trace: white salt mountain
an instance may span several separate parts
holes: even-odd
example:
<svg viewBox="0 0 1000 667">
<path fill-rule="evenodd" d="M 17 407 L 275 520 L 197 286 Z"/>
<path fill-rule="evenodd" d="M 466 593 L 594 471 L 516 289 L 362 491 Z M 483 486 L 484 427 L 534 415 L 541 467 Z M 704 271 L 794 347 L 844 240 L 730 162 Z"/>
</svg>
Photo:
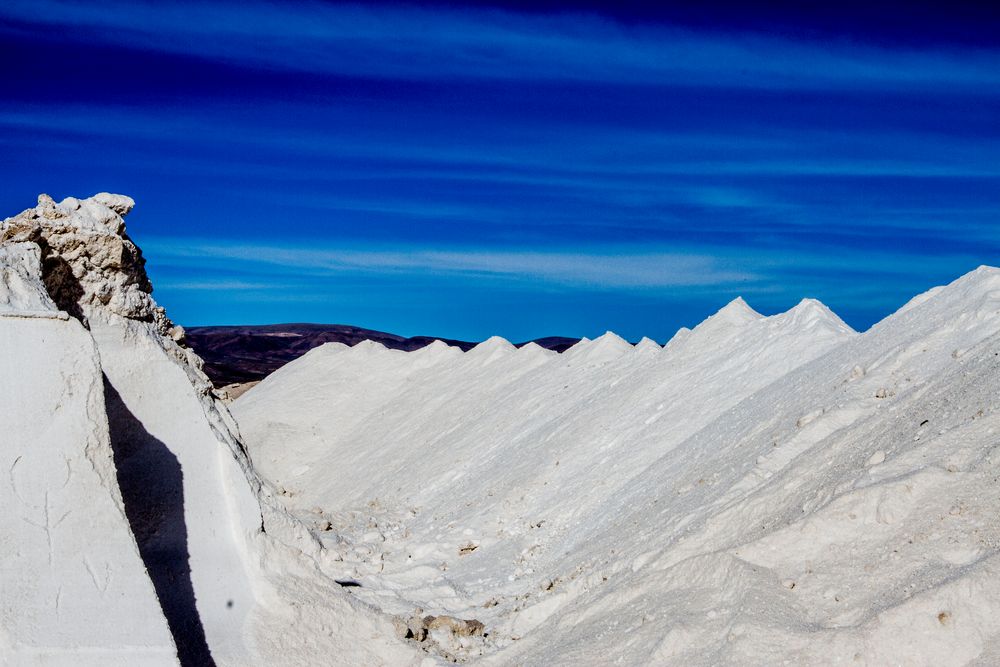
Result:
<svg viewBox="0 0 1000 667">
<path fill-rule="evenodd" d="M 177 343 L 184 335 L 152 300 L 140 253 L 125 233 L 123 217 L 133 206 L 127 197 L 102 194 L 87 200 L 39 198 L 39 206 L 0 223 L 0 399 L 4 409 L 4 434 L 0 441 L 0 462 L 8 473 L 0 487 L 4 547 L 0 556 L 0 664 L 91 665 L 418 664 L 420 655 L 394 638 L 391 621 L 352 599 L 319 569 L 325 553 L 303 527 L 276 504 L 250 464 L 227 410 L 214 398 L 196 357 Z"/>
<path fill-rule="evenodd" d="M 308 665 L 429 665 L 455 659 L 489 664 L 650 665 L 896 664 L 915 665 L 1000 664 L 1000 487 L 997 482 L 1000 439 L 1000 270 L 983 268 L 916 298 L 865 333 L 857 335 L 819 302 L 806 300 L 786 313 L 764 318 L 739 299 L 662 347 L 647 339 L 633 348 L 611 332 L 560 354 L 495 338 L 466 353 L 439 342 L 408 354 L 370 343 L 323 346 L 281 369 L 233 404 L 243 438 L 175 327 L 152 299 L 141 255 L 124 230 L 127 197 L 102 194 L 87 200 L 40 198 L 38 206 L 0 223 L 0 401 L 3 411 L 0 555 L 0 665 Z"/>
<path fill-rule="evenodd" d="M 496 338 L 465 354 L 442 346 L 419 354 L 388 351 L 377 345 L 320 347 L 275 373 L 232 405 L 252 458 L 262 475 L 282 486 L 285 507 L 331 536 L 325 546 L 343 557 L 341 576 L 356 579 L 355 595 L 403 618 L 416 612 L 482 621 L 486 638 L 414 637 L 427 649 L 490 664 L 868 664 L 947 665 L 1000 663 L 1000 486 L 996 483 L 1000 440 L 1000 271 L 984 267 L 918 298 L 862 335 L 854 332 L 818 301 L 806 300 L 786 313 L 763 318 L 739 298 L 697 327 L 679 332 L 664 349 L 647 342 L 632 349 L 611 333 L 558 354 L 511 348 Z"/>
</svg>

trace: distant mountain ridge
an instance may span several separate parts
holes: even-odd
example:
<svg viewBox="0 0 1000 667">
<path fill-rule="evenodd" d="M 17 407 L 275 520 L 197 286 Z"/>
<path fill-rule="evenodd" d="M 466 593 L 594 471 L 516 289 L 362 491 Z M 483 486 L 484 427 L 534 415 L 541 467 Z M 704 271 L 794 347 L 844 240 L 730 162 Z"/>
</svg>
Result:
<svg viewBox="0 0 1000 667">
<path fill-rule="evenodd" d="M 419 350 L 437 339 L 466 351 L 476 346 L 478 342 L 423 336 L 404 337 L 395 334 L 348 325 L 303 323 L 191 327 L 186 329 L 187 344 L 204 360 L 204 371 L 216 386 L 238 383 L 259 381 L 282 366 L 320 345 L 333 342 L 352 346 L 367 340 L 377 342 L 387 348 L 408 351 Z M 562 352 L 578 342 L 579 338 L 552 336 L 516 343 L 517 348 L 532 342 L 546 349 Z"/>
</svg>

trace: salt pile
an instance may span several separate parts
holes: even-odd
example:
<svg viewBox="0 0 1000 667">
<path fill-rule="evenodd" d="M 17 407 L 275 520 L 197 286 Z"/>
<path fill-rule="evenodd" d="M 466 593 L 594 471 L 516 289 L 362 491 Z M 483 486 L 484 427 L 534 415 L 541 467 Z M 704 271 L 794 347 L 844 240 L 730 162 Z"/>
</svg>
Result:
<svg viewBox="0 0 1000 667">
<path fill-rule="evenodd" d="M 303 520 L 328 529 L 327 549 L 339 553 L 356 596 L 402 617 L 416 610 L 483 622 L 487 636 L 480 641 L 429 646 L 428 650 L 491 664 L 959 664 L 997 661 L 998 545 L 996 462 L 1000 312 L 1000 271 L 984 267 L 918 299 L 863 334 L 855 333 L 821 303 L 807 299 L 786 313 L 763 318 L 740 298 L 661 348 L 647 341 L 633 348 L 611 333 L 557 355 L 491 340 L 466 354 L 441 346 L 418 357 L 372 346 L 320 348 L 274 373 L 232 407 L 259 471 L 284 489 L 283 503 Z"/>
<path fill-rule="evenodd" d="M 1000 390 L 1000 270 L 984 267 L 917 297 L 865 333 L 854 332 L 821 303 L 807 299 L 787 312 L 764 318 L 740 298 L 662 347 L 647 338 L 634 347 L 611 332 L 560 353 L 492 338 L 467 353 L 439 342 L 409 354 L 369 343 L 321 346 L 269 376 L 227 408 L 216 396 L 179 328 L 153 300 L 142 256 L 125 231 L 131 199 L 104 193 L 86 200 L 40 198 L 38 206 L 0 222 L 0 398 L 4 408 L 0 605 L 0 665 L 64 665 L 429 665 L 460 661 L 488 664 L 764 665 L 783 664 L 951 665 L 1000 663 L 1000 485 L 996 482 Z"/>
</svg>

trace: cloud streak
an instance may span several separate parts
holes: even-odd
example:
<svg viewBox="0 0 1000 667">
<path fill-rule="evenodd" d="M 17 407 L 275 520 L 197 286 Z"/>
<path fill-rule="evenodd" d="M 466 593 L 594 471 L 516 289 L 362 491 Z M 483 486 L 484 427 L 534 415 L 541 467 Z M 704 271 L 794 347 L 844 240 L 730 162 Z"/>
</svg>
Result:
<svg viewBox="0 0 1000 667">
<path fill-rule="evenodd" d="M 994 44 L 849 41 L 803 31 L 768 33 L 732 24 L 685 27 L 606 19 L 564 6 L 558 15 L 495 9 L 389 4 L 271 3 L 14 0 L 0 4 L 0 54 L 7 86 L 0 107 L 0 148 L 11 162 L 0 200 L 10 213 L 30 206 L 38 192 L 82 197 L 103 190 L 123 191 L 138 200 L 128 227 L 149 258 L 158 296 L 183 323 L 314 319 L 471 338 L 498 333 L 521 339 L 547 333 L 598 334 L 610 327 L 634 337 L 692 324 L 737 294 L 748 294 L 760 310 L 787 308 L 805 295 L 823 299 L 856 328 L 863 328 L 921 290 L 1000 257 L 1000 49 Z"/>
<path fill-rule="evenodd" d="M 186 262 L 219 264 L 228 263 L 240 267 L 279 267 L 283 275 L 298 274 L 310 277 L 350 274 L 383 276 L 390 273 L 407 275 L 464 277 L 471 279 L 496 279 L 532 282 L 538 288 L 545 284 L 606 289 L 712 286 L 755 281 L 759 278 L 752 273 L 728 268 L 718 258 L 674 252 L 644 252 L 634 249 L 617 252 L 539 251 L 503 252 L 488 249 L 466 250 L 443 250 L 412 248 L 405 251 L 385 249 L 354 249 L 322 250 L 269 245 L 226 245 L 189 240 L 153 239 L 144 243 L 147 253 L 166 263 Z M 215 286 L 225 289 L 267 288 L 267 283 L 221 281 L 217 282 L 167 283 L 173 289 L 209 289 Z"/>
<path fill-rule="evenodd" d="M 555 80 L 718 85 L 780 89 L 812 89 L 833 86 L 859 87 L 988 86 L 1000 83 L 996 51 L 969 49 L 958 57 L 949 50 L 928 51 L 835 43 L 818 46 L 811 42 L 750 33 L 738 36 L 665 27 L 625 26 L 591 15 L 549 17 L 496 10 L 421 8 L 415 6 L 307 3 L 292 4 L 207 2 L 155 3 L 113 1 L 99 5 L 63 0 L 5 2 L 0 15 L 11 21 L 75 33 L 75 39 L 112 41 L 141 48 L 260 66 L 345 75 L 417 80 L 466 79 Z"/>
</svg>

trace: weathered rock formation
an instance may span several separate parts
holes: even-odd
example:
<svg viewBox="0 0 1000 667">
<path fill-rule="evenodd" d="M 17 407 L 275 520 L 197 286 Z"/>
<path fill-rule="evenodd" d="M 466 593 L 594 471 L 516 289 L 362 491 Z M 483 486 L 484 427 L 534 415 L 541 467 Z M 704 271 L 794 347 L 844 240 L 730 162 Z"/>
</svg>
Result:
<svg viewBox="0 0 1000 667">
<path fill-rule="evenodd" d="M 392 622 L 351 599 L 322 571 L 324 555 L 316 539 L 273 500 L 271 490 L 256 474 L 226 408 L 216 397 L 196 355 L 181 345 L 183 333 L 153 300 L 142 254 L 125 232 L 124 216 L 134 207 L 130 198 L 103 193 L 86 200 L 68 198 L 59 203 L 42 194 L 37 206 L 0 223 L 0 400 L 12 416 L 0 452 L 11 480 L 0 488 L 5 507 L 15 507 L 2 534 L 11 538 L 0 554 L 4 631 L 0 632 L 0 664 L 31 662 L 91 664 L 303 664 L 334 659 L 345 664 L 409 664 L 417 653 L 392 637 Z M 31 577 L 28 568 L 40 561 L 49 565 L 41 576 Z"/>
<path fill-rule="evenodd" d="M 156 323 L 159 332 L 165 334 L 173 327 L 162 308 L 157 306 L 151 297 L 152 287 L 145 272 L 143 255 L 125 232 L 124 218 L 134 206 L 134 200 L 124 196 L 101 193 L 89 199 L 81 200 L 70 197 L 57 204 L 47 195 L 39 195 L 38 205 L 0 223 L 0 242 L 31 242 L 39 245 L 43 267 L 42 273 L 47 292 L 60 308 L 85 320 L 97 308 L 128 318 Z"/>
</svg>

